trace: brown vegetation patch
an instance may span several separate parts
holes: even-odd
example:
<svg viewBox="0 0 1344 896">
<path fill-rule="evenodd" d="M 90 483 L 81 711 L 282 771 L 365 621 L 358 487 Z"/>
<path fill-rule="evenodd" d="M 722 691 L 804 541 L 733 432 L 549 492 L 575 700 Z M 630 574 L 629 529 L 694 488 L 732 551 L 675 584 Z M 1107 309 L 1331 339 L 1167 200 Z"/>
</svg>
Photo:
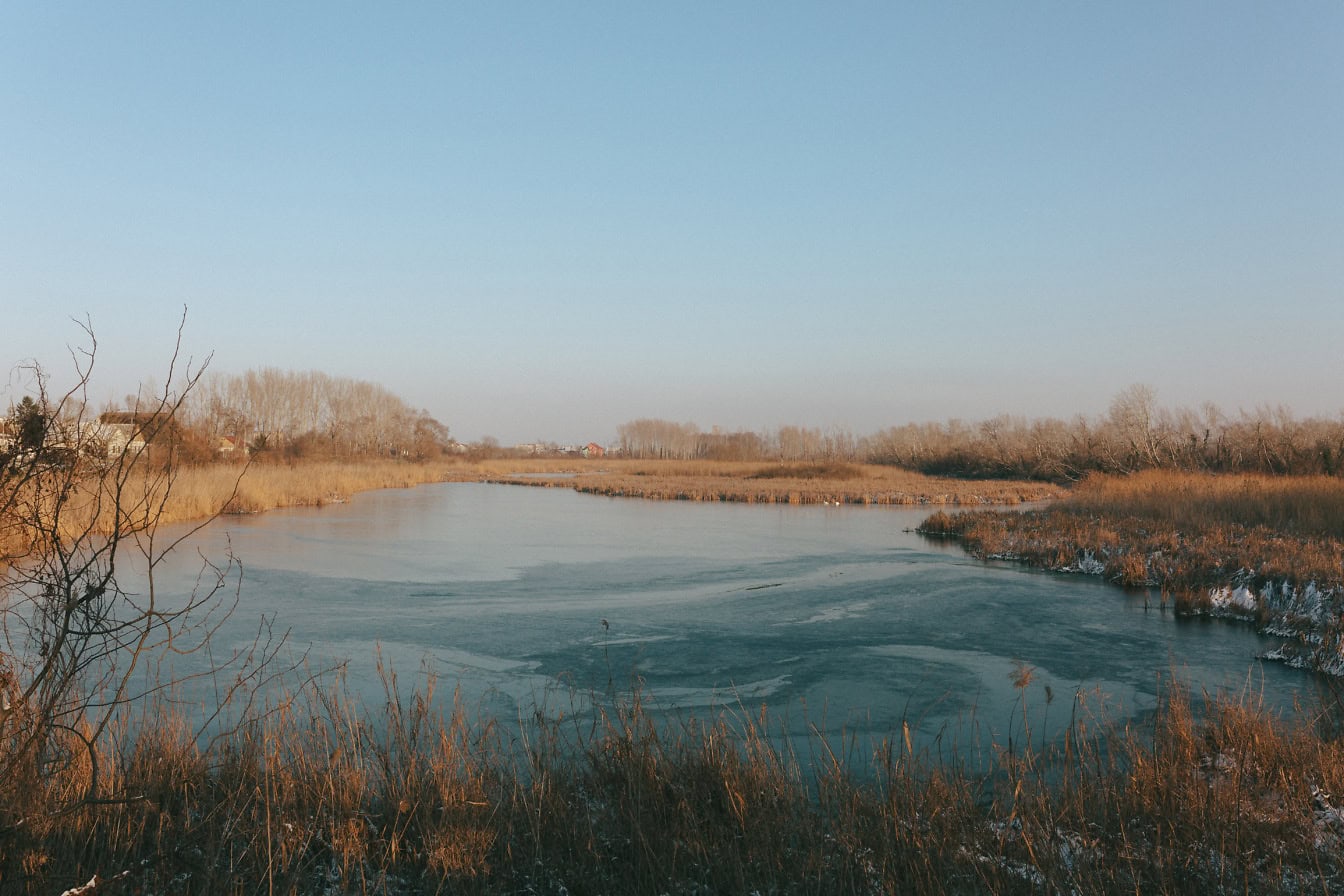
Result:
<svg viewBox="0 0 1344 896">
<path fill-rule="evenodd" d="M 37 768 L 0 782 L 0 873 L 6 894 L 52 894 L 99 877 L 115 893 L 630 893 L 1030 893 L 1336 892 L 1344 882 L 1344 817 L 1334 795 L 1344 792 L 1344 743 L 1246 704 L 1218 700 L 1195 707 L 1179 689 L 1168 689 L 1144 730 L 1112 724 L 1098 695 L 1075 693 L 1067 731 L 1048 745 L 1032 734 L 1041 711 L 1029 666 L 1014 672 L 1022 703 L 1019 720 L 982 771 L 970 771 L 960 756 L 920 749 L 904 732 L 840 759 L 815 743 L 815 765 L 777 744 L 766 717 L 743 713 L 666 723 L 648 714 L 640 694 L 611 702 L 578 725 L 532 718 L 512 732 L 438 708 L 432 690 L 400 697 L 393 686 L 383 710 L 371 714 L 337 691 L 313 685 L 223 735 L 207 753 L 193 737 L 180 709 L 161 706 L 99 744 L 99 764 L 120 801 L 61 813 L 47 810 L 88 773 L 76 762 L 40 778 Z"/>
<path fill-rule="evenodd" d="M 420 462 L 393 460 L 364 460 L 256 464 L 246 467 L 235 464 L 219 463 L 179 467 L 169 479 L 153 467 L 137 465 L 127 474 L 121 508 L 100 494 L 101 478 L 89 477 L 66 498 L 69 503 L 62 509 L 61 524 L 65 532 L 112 531 L 115 513 L 136 509 L 128 505 L 131 495 L 142 513 L 154 512 L 157 523 L 167 524 L 208 519 L 221 512 L 228 514 L 253 513 L 287 507 L 319 507 L 345 501 L 358 492 L 386 488 L 406 488 L 425 483 L 476 479 L 475 474 L 448 462 Z M 25 554 L 30 538 L 19 530 L 22 520 L 14 513 L 0 521 L 0 558 Z"/>
<path fill-rule="evenodd" d="M 1156 587 L 1164 605 L 1169 597 L 1179 612 L 1242 616 L 1297 643 L 1284 658 L 1331 671 L 1344 671 L 1344 639 L 1341 635 L 1341 597 L 1344 593 L 1344 481 L 1326 477 L 1227 476 L 1152 471 L 1127 477 L 1090 477 L 1065 499 L 1043 509 L 1017 513 L 977 511 L 932 514 L 919 528 L 928 535 L 961 538 L 967 550 L 980 557 L 1013 559 L 1046 569 L 1091 572 L 1128 587 Z M 1245 604 L 1229 608 L 1218 601 L 1240 588 Z"/>
<path fill-rule="evenodd" d="M 892 505 L 1011 505 L 1048 500 L 1063 494 L 1063 489 L 1047 483 L 1007 480 L 965 481 L 933 477 L 889 466 L 839 463 L 782 465 L 763 468 L 759 463 L 712 461 L 609 460 L 497 461 L 476 464 L 482 481 L 541 487 L 564 487 L 591 494 L 652 499 L 759 503 Z M 564 478 L 537 474 L 568 474 Z"/>
<path fill-rule="evenodd" d="M 854 480 L 863 479 L 864 473 L 857 465 L 845 463 L 815 463 L 811 464 L 782 464 L 762 468 L 751 474 L 748 479 L 777 479 L 781 478 L 804 479 Z"/>
</svg>

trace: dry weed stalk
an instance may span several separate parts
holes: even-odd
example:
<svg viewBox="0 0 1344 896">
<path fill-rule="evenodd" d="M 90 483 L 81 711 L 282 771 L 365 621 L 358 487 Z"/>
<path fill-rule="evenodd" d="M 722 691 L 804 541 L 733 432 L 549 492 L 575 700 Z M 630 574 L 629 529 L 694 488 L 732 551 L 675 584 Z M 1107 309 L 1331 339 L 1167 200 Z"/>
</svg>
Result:
<svg viewBox="0 0 1344 896">
<path fill-rule="evenodd" d="M 1153 715 L 1116 723 L 1097 697 L 1079 692 L 1064 732 L 1045 743 L 1033 739 L 1025 683 L 1012 749 L 990 754 L 988 767 L 899 733 L 867 750 L 832 752 L 821 737 L 806 765 L 770 735 L 771 717 L 737 708 L 704 718 L 667 718 L 639 691 L 606 702 L 584 721 L 530 715 L 509 735 L 491 721 L 470 721 L 455 698 L 441 711 L 431 676 L 407 694 L 385 670 L 386 698 L 377 710 L 358 705 L 338 682 L 311 682 L 203 751 L 181 709 L 163 702 L 104 758 L 115 785 L 144 795 L 111 813 L 91 806 L 7 833 L 0 841 L 0 872 L 10 893 L 50 893 L 99 873 L 105 879 L 129 871 L 126 884 L 146 893 L 278 892 L 285 893 L 709 892 L 1109 893 L 1218 891 L 1327 892 L 1344 882 L 1344 817 L 1332 794 L 1344 792 L 1344 752 L 1306 723 L 1288 723 L 1253 703 L 1211 698 L 1200 704 L 1169 682 Z M 71 765 L 59 774 L 78 790 L 78 771 Z"/>
</svg>

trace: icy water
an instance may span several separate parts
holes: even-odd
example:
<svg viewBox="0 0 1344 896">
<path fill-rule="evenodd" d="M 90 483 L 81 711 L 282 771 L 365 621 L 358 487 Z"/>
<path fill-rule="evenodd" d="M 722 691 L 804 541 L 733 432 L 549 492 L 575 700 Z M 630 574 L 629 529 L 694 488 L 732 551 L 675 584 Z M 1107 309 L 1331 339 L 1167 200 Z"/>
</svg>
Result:
<svg viewBox="0 0 1344 896">
<path fill-rule="evenodd" d="M 319 664 L 348 658 L 351 685 L 377 707 L 383 695 L 372 670 L 377 650 L 406 683 L 427 663 L 439 676 L 441 692 L 458 688 L 470 709 L 505 719 L 529 716 L 538 705 L 548 714 L 583 714 L 612 692 L 627 694 L 637 678 L 658 710 L 703 716 L 721 709 L 753 713 L 766 703 L 779 725 L 800 736 L 814 726 L 863 738 L 900 732 L 903 719 L 923 742 L 973 726 L 996 736 L 1013 724 L 1024 698 L 1038 730 L 1066 721 L 1076 692 L 1093 708 L 1103 698 L 1122 714 L 1141 716 L 1154 706 L 1160 680 L 1174 671 L 1198 692 L 1250 688 L 1277 707 L 1290 707 L 1299 692 L 1309 700 L 1315 684 L 1305 674 L 1254 659 L 1274 643 L 1235 623 L 1175 619 L 1136 596 L 1089 578 L 1040 573 L 970 559 L 954 546 L 931 543 L 910 531 L 929 511 L 885 508 L 706 504 L 601 498 L 557 488 L 446 484 L 362 494 L 346 505 L 221 519 L 196 538 L 190 547 L 219 559 L 229 544 L 244 566 L 240 603 L 216 647 L 243 645 L 264 612 Z M 186 588 L 199 565 L 191 549 L 170 563 L 159 586 Z M 1024 692 L 1011 679 L 1020 662 L 1036 670 Z"/>
</svg>

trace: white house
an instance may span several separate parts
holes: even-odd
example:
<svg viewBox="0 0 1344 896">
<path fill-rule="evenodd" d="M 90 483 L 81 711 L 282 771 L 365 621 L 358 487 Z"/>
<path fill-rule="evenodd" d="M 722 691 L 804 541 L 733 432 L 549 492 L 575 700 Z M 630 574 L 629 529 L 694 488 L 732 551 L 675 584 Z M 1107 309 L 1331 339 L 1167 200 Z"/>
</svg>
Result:
<svg viewBox="0 0 1344 896">
<path fill-rule="evenodd" d="M 81 443 L 92 453 L 104 456 L 110 459 L 119 457 L 129 452 L 140 453 L 147 444 L 140 426 L 132 423 L 110 423 L 100 421 L 83 423 Z"/>
</svg>

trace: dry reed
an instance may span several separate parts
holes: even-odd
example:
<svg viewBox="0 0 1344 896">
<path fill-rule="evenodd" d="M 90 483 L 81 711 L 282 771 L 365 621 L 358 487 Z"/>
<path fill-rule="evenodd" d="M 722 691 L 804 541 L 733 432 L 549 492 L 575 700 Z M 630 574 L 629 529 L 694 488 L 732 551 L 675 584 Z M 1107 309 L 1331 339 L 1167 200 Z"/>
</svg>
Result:
<svg viewBox="0 0 1344 896">
<path fill-rule="evenodd" d="M 386 488 L 405 488 L 432 482 L 490 482 L 532 486 L 572 488 L 580 492 L 612 496 L 749 503 L 927 505 L 1006 505 L 1047 500 L 1063 493 L 1056 487 L 1031 482 L 945 480 L 884 466 L 843 464 L 763 465 L 758 462 L 589 460 L 581 459 L 498 459 L 481 461 L 449 460 L 426 462 L 395 460 L 266 462 L 247 465 L 220 463 L 178 467 L 169 478 L 147 464 L 134 467 L 118 503 L 98 493 L 100 477 L 88 478 L 89 489 L 64 510 L 64 525 L 72 531 L 112 529 L 110 515 L 121 504 L 130 504 L 164 524 L 205 519 L 219 513 L 256 513 L 278 508 L 315 507 L 344 502 L 358 492 Z M 11 556 L 22 554 L 22 536 L 7 527 L 0 535 L 0 546 Z"/>
<path fill-rule="evenodd" d="M 179 708 L 152 707 L 100 746 L 122 802 L 58 814 L 43 812 L 57 790 L 78 788 L 83 770 L 74 762 L 52 777 L 0 782 L 0 879 L 7 894 L 48 894 L 98 878 L 111 882 L 98 893 L 724 893 L 1029 893 L 1335 892 L 1344 882 L 1344 815 L 1332 795 L 1344 792 L 1344 746 L 1250 704 L 1217 700 L 1197 708 L 1179 688 L 1167 688 L 1156 715 L 1141 724 L 1115 725 L 1086 693 L 1075 694 L 1070 725 L 1054 742 L 1038 744 L 1027 721 L 1007 733 L 988 770 L 971 771 L 955 754 L 936 757 L 898 731 L 856 763 L 818 749 L 824 760 L 808 766 L 770 737 L 770 718 L 742 711 L 679 721 L 655 718 L 638 691 L 593 715 L 559 721 L 530 717 L 509 733 L 493 722 L 471 721 L 456 700 L 444 712 L 430 684 L 404 696 L 389 675 L 387 699 L 377 714 L 358 706 L 336 685 L 310 687 L 236 726 L 207 752 L 192 738 Z M 1021 676 L 1021 719 L 1029 719 L 1027 668 Z"/>
<path fill-rule="evenodd" d="M 68 497 L 61 514 L 62 528 L 72 533 L 87 530 L 111 532 L 114 512 L 153 518 L 156 525 L 207 519 L 219 513 L 254 513 L 285 507 L 318 507 L 345 501 L 358 492 L 386 488 L 405 488 L 432 482 L 475 479 L 475 473 L 456 464 L 388 460 L 347 462 L 320 461 L 242 465 L 218 464 L 179 467 L 170 477 L 146 464 L 137 464 L 127 476 L 115 501 L 106 493 L 105 480 L 95 475 L 81 481 Z M 20 553 L 22 538 L 10 523 L 0 534 L 9 540 L 11 554 Z M 50 510 L 37 517 L 52 518 Z"/>
<path fill-rule="evenodd" d="M 490 461 L 477 464 L 478 476 L 482 481 L 544 487 L 564 487 L 591 494 L 664 500 L 760 503 L 895 505 L 1010 505 L 1048 500 L 1064 494 L 1062 488 L 1039 482 L 996 480 L 963 481 L 933 477 L 889 466 L 857 464 L 763 464 L 759 462 L 648 460 L 572 460 Z"/>
<path fill-rule="evenodd" d="M 1229 616 L 1255 621 L 1263 631 L 1286 639 L 1270 656 L 1335 674 L 1344 673 L 1344 482 L 1326 477 L 1279 477 L 1197 474 L 1152 471 L 1127 477 L 1090 477 L 1064 500 L 1040 510 L 1017 513 L 978 511 L 932 514 L 920 527 L 926 534 L 959 537 L 967 549 L 980 557 L 1013 559 L 1046 569 L 1095 573 L 1124 586 L 1157 589 L 1161 604 L 1171 601 L 1177 612 Z"/>
</svg>

